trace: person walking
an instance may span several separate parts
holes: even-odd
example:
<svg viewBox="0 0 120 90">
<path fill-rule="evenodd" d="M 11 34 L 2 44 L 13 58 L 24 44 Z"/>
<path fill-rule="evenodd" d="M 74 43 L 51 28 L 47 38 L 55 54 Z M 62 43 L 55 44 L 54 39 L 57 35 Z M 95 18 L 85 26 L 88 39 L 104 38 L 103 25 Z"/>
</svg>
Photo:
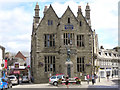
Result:
<svg viewBox="0 0 120 90">
<path fill-rule="evenodd" d="M 113 74 L 112 72 L 112 79 L 114 75 Z"/>
<path fill-rule="evenodd" d="M 109 74 L 107 74 L 107 81 L 109 81 Z"/>
<path fill-rule="evenodd" d="M 90 76 L 88 73 L 86 79 L 87 77 L 87 82 L 89 85 Z"/>
<path fill-rule="evenodd" d="M 94 72 L 94 83 L 96 83 L 97 76 Z"/>
<path fill-rule="evenodd" d="M 19 82 L 21 85 L 22 81 L 22 78 L 20 76 L 19 78 Z"/>
<path fill-rule="evenodd" d="M 92 85 L 94 85 L 95 81 L 95 77 L 93 73 L 91 77 L 92 81 Z"/>
<path fill-rule="evenodd" d="M 69 81 L 68 74 L 65 80 L 66 81 L 65 84 L 67 87 L 68 88 L 70 87 L 68 85 Z"/>
</svg>

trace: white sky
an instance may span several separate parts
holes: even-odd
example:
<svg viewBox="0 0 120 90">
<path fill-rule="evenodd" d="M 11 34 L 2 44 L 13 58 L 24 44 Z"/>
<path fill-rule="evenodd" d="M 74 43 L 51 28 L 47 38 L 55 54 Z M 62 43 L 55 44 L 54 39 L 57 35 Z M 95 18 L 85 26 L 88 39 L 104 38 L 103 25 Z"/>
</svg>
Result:
<svg viewBox="0 0 120 90">
<path fill-rule="evenodd" d="M 77 15 L 78 6 L 80 5 L 82 8 L 83 15 L 85 15 L 85 7 L 88 1 L 91 9 L 91 15 L 92 29 L 95 29 L 98 36 L 99 46 L 103 45 L 104 47 L 104 48 L 108 49 L 118 46 L 118 0 L 74 0 L 62 0 L 62 2 L 59 0 L 51 0 L 50 2 L 47 0 L 29 0 L 29 3 L 28 0 L 0 0 L 0 45 L 4 46 L 6 49 L 6 51 L 13 52 L 23 51 L 27 51 L 30 52 L 31 43 L 31 39 L 32 25 L 34 13 L 35 3 L 38 1 L 40 9 L 40 15 L 42 18 L 43 14 L 43 10 L 45 5 L 53 4 L 52 5 L 53 7 L 58 16 L 61 17 L 61 16 L 65 11 L 68 5 L 69 5 L 76 17 Z"/>
</svg>

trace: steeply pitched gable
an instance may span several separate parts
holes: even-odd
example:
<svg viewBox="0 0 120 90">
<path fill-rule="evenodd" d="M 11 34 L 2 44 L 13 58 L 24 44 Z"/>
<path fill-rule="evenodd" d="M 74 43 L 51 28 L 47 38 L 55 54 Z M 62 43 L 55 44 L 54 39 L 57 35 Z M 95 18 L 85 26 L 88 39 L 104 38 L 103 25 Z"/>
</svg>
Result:
<svg viewBox="0 0 120 90">
<path fill-rule="evenodd" d="M 84 22 L 85 20 L 86 26 L 87 24 L 89 28 L 92 33 L 92 29 L 89 25 L 86 19 L 83 15 L 84 14 L 80 13 L 79 14 L 77 17 L 78 22 L 80 18 L 83 18 Z"/>
<path fill-rule="evenodd" d="M 66 10 L 62 16 L 61 18 L 63 18 L 67 13 L 68 12 L 69 12 L 73 15 L 76 20 L 77 21 L 78 21 L 76 17 L 72 11 L 69 6 L 68 6 Z"/>
<path fill-rule="evenodd" d="M 19 51 L 16 55 L 15 57 L 20 58 L 24 60 L 26 60 L 26 57 Z"/>
<path fill-rule="evenodd" d="M 57 19 L 60 19 L 58 17 L 51 4 L 50 5 L 48 9 L 47 9 L 39 25 L 41 25 L 42 21 L 45 19 L 46 15 L 51 13 L 56 16 Z"/>
</svg>

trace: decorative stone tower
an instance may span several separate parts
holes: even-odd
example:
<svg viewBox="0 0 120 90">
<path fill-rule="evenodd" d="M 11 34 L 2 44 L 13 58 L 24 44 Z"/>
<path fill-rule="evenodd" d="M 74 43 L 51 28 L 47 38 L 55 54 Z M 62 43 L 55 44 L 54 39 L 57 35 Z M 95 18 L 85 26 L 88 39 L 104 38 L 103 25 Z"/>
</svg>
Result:
<svg viewBox="0 0 120 90">
<path fill-rule="evenodd" d="M 85 11 L 85 17 L 89 25 L 90 26 L 91 26 L 90 13 L 90 6 L 87 4 L 89 3 L 87 3 Z"/>
<path fill-rule="evenodd" d="M 36 54 L 37 46 L 37 42 L 36 44 L 37 40 L 36 33 L 38 25 L 39 25 L 40 20 L 39 13 L 39 9 L 40 11 L 39 6 L 37 2 L 34 10 L 35 10 L 35 15 L 33 19 L 33 25 L 31 39 L 31 74 L 33 77 L 37 77 L 36 74 L 37 76 L 36 71 L 38 69 L 34 68 L 37 66 L 36 59 Z M 33 56 L 34 56 L 34 57 L 33 58 Z"/>
<path fill-rule="evenodd" d="M 39 6 L 37 2 L 35 7 L 34 11 L 35 10 L 34 23 L 39 23 L 39 18 L 40 20 L 39 13 L 39 9 L 40 11 Z"/>
</svg>

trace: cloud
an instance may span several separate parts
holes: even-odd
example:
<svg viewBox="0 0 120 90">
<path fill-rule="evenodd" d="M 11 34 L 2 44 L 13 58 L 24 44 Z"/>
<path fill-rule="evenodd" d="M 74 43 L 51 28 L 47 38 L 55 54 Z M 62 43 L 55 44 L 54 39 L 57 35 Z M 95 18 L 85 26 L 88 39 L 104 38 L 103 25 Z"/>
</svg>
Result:
<svg viewBox="0 0 120 90">
<path fill-rule="evenodd" d="M 82 12 L 85 17 L 85 9 L 87 2 L 91 2 L 88 4 L 90 5 L 91 13 L 91 17 L 92 29 L 95 29 L 97 34 L 98 34 L 99 45 L 102 45 L 106 47 L 104 48 L 113 48 L 113 47 L 118 45 L 118 6 L 117 8 L 118 4 L 118 0 L 104 0 L 106 1 L 98 0 L 92 0 L 82 1 L 76 2 L 72 0 L 65 2 L 64 4 L 62 3 L 57 2 L 57 1 L 53 3 L 52 4 L 53 7 L 58 16 L 61 17 L 65 11 L 68 5 L 69 5 L 71 9 L 75 15 L 76 16 L 77 16 L 77 12 L 79 4 L 82 8 Z"/>
<path fill-rule="evenodd" d="M 30 50 L 30 42 L 28 43 L 24 43 L 24 42 L 19 44 L 19 43 L 12 41 L 14 42 L 6 42 L 6 46 L 8 50 L 11 50 L 8 52 L 16 52 L 21 51 L 25 51 L 29 52 Z"/>
<path fill-rule="evenodd" d="M 4 46 L 4 48 L 5 46 L 7 51 L 16 51 L 16 52 L 21 50 L 22 51 L 30 51 L 31 34 L 32 30 L 32 24 L 33 20 L 35 3 L 38 2 L 39 2 L 40 12 L 40 16 L 42 16 L 43 15 L 44 5 L 48 5 L 51 3 L 56 13 L 59 17 L 61 17 L 67 8 L 68 4 L 75 15 L 76 16 L 77 16 L 78 6 L 81 6 L 83 15 L 85 16 L 85 8 L 88 1 L 91 9 L 91 15 L 92 29 L 95 29 L 98 35 L 98 37 L 99 45 L 103 45 L 106 49 L 109 48 L 114 48 L 112 47 L 119 45 L 117 44 L 118 40 L 118 21 L 118 15 L 117 11 L 118 9 L 117 4 L 118 6 L 118 0 L 103 0 L 105 1 L 99 0 L 75 0 L 77 1 L 70 0 L 64 1 L 66 0 L 61 1 L 61 0 L 54 1 L 56 0 L 51 0 L 50 2 L 47 0 L 17 0 L 17 3 L 16 0 L 0 0 L 0 42 L 1 42 L 0 44 Z"/>
<path fill-rule="evenodd" d="M 57 15 L 60 17 L 62 16 L 66 9 L 67 9 L 67 6 L 69 6 L 76 17 L 77 16 L 78 6 L 82 6 L 82 9 L 84 7 L 85 8 L 86 3 L 85 2 L 78 2 L 78 3 L 75 2 L 71 0 L 70 1 L 66 2 L 64 4 L 63 3 L 56 2 L 52 3 L 52 5 Z M 83 14 L 84 14 L 84 11 L 83 11 Z M 85 10 L 85 9 L 84 9 Z"/>
<path fill-rule="evenodd" d="M 46 2 L 50 0 L 48 0 L 0 0 L 0 2 Z"/>
<path fill-rule="evenodd" d="M 30 45 L 31 37 L 32 27 L 32 23 L 33 17 L 31 12 L 26 11 L 26 10 L 25 6 L 19 6 L 17 7 L 12 8 L 14 9 L 7 10 L 9 9 L 4 10 L 3 11 L 1 7 L 0 9 L 0 13 L 1 11 L 0 18 L 0 43 L 1 41 L 0 45 L 1 43 L 6 49 L 6 51 L 10 51 L 15 52 L 16 50 L 16 52 L 21 50 L 25 51 L 24 50 L 30 51 Z M 9 3 L 12 4 L 14 3 Z"/>
<path fill-rule="evenodd" d="M 98 37 L 99 41 L 99 45 L 102 45 L 106 47 L 104 48 L 112 48 L 116 46 L 118 46 L 118 0 L 107 0 L 103 1 L 101 0 L 97 0 L 92 3 L 91 4 L 91 16 L 92 24 L 92 28 L 96 29 L 96 32 L 98 33 L 99 39 Z"/>
<path fill-rule="evenodd" d="M 111 28 L 115 28 L 116 27 L 117 29 L 118 14 L 117 15 L 118 9 L 117 5 L 118 7 L 118 0 L 113 1 L 111 0 L 105 0 L 104 2 L 101 0 L 96 0 L 95 2 L 91 3 L 91 10 L 92 8 L 91 13 L 92 23 L 94 26 L 92 27 L 99 29 L 97 28 L 102 28 L 100 27 L 105 28 L 109 28 L 107 27 Z"/>
</svg>

